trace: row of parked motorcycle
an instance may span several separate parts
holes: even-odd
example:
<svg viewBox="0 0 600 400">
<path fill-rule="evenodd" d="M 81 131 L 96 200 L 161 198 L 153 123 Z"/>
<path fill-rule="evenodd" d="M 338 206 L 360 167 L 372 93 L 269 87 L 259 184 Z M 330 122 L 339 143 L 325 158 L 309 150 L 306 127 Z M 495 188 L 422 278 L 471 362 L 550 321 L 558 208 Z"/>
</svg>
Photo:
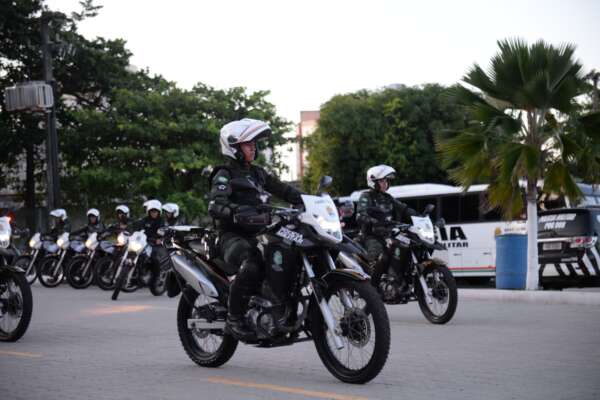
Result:
<svg viewBox="0 0 600 400">
<path fill-rule="evenodd" d="M 120 292 L 132 292 L 141 287 L 148 287 L 153 295 L 158 296 L 164 294 L 167 271 L 153 268 L 150 262 L 152 247 L 148 245 L 145 233 L 141 231 L 130 233 L 121 229 L 115 240 L 107 240 L 115 231 L 111 229 L 87 234 L 81 232 L 74 234 L 63 232 L 56 237 L 50 234 L 35 233 L 28 241 L 28 249 L 22 253 L 14 244 L 13 236 L 27 235 L 28 231 L 15 229 L 10 216 L 2 216 L 0 220 L 0 341 L 16 341 L 25 333 L 31 317 L 32 299 L 30 285 L 39 280 L 42 285 L 49 288 L 56 287 L 66 280 L 74 289 L 85 289 L 94 283 L 102 289 L 113 291 L 112 299 L 116 300 Z M 60 209 L 51 211 L 51 216 L 57 217 L 52 213 L 63 214 L 65 210 Z"/>
</svg>

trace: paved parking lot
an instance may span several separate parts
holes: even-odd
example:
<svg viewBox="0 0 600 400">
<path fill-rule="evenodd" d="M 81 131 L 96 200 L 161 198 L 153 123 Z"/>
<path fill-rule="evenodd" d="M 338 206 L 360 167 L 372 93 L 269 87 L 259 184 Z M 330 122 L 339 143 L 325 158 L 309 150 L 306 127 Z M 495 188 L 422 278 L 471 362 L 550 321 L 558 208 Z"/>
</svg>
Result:
<svg viewBox="0 0 600 400">
<path fill-rule="evenodd" d="M 416 304 L 388 307 L 392 328 L 392 348 L 388 363 L 380 375 L 369 384 L 358 386 L 343 384 L 332 377 L 322 365 L 311 343 L 266 350 L 241 345 L 227 365 L 216 369 L 199 368 L 187 358 L 179 342 L 175 325 L 177 299 L 154 298 L 146 290 L 132 294 L 122 294 L 118 302 L 111 302 L 109 293 L 93 288 L 77 291 L 65 285 L 49 290 L 36 284 L 34 288 L 34 314 L 29 330 L 19 343 L 0 343 L 0 399 L 273 399 L 293 399 L 314 398 L 347 400 L 352 399 L 600 399 L 600 311 L 599 307 L 472 300 L 460 301 L 455 319 L 446 326 L 433 326 L 423 318 Z"/>
</svg>

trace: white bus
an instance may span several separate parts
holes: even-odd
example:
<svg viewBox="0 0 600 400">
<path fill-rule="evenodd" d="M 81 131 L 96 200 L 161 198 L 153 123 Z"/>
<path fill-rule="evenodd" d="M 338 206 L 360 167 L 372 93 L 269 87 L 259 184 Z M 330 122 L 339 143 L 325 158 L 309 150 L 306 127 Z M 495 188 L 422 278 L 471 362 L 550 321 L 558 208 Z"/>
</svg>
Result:
<svg viewBox="0 0 600 400">
<path fill-rule="evenodd" d="M 486 210 L 487 184 L 473 185 L 465 193 L 462 187 L 439 184 L 426 183 L 409 185 L 392 186 L 388 191 L 393 197 L 407 204 L 418 212 L 422 211 L 428 203 L 436 206 L 432 219 L 445 218 L 446 226 L 438 231 L 438 237 L 447 247 L 447 251 L 437 252 L 433 255 L 445 260 L 453 274 L 459 278 L 475 278 L 488 279 L 495 276 L 495 236 L 500 233 L 516 232 L 527 233 L 523 214 L 523 220 L 511 221 L 503 221 L 499 210 Z M 585 196 L 579 204 L 570 204 L 568 199 L 558 197 L 542 199 L 542 208 L 551 209 L 569 206 L 600 206 L 600 190 L 589 185 L 579 184 Z M 352 192 L 349 198 L 356 204 L 363 190 Z"/>
</svg>

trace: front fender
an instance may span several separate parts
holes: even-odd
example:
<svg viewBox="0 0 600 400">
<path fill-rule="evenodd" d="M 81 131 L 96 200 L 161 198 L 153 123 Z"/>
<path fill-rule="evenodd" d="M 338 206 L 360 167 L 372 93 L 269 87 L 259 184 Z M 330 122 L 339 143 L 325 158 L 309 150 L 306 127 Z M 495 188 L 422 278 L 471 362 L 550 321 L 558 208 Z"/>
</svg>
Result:
<svg viewBox="0 0 600 400">
<path fill-rule="evenodd" d="M 368 281 L 370 279 L 369 275 L 360 272 L 352 269 L 337 269 L 329 272 L 325 274 L 322 278 L 328 285 L 332 284 L 341 280 Z"/>
<path fill-rule="evenodd" d="M 438 258 L 434 258 L 426 260 L 420 264 L 425 268 L 431 268 L 437 266 L 443 266 L 447 267 L 447 263 L 445 261 Z"/>
</svg>

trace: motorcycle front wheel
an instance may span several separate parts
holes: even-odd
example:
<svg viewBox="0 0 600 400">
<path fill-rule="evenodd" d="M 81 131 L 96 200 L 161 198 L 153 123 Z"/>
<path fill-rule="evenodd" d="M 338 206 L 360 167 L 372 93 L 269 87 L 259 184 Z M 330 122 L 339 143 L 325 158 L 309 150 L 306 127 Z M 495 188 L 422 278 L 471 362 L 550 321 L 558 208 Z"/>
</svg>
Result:
<svg viewBox="0 0 600 400">
<path fill-rule="evenodd" d="M 133 292 L 137 290 L 136 277 L 132 276 L 127 283 L 127 278 L 131 269 L 135 267 L 128 264 L 124 264 L 121 269 L 119 276 L 117 276 L 113 293 L 111 299 L 116 301 L 121 290 L 122 291 L 128 293 Z"/>
<path fill-rule="evenodd" d="M 24 274 L 6 271 L 7 272 L 0 272 L 0 341 L 11 342 L 16 341 L 23 336 L 27 329 L 31 319 L 32 311 L 32 295 L 30 286 L 26 279 Z"/>
<path fill-rule="evenodd" d="M 62 265 L 57 268 L 59 269 L 55 271 L 56 264 L 60 261 L 58 257 L 49 257 L 42 260 L 39 268 L 38 275 L 41 284 L 46 287 L 51 288 L 58 286 L 63 281 L 64 273 Z"/>
<path fill-rule="evenodd" d="M 92 265 L 90 265 L 84 276 L 84 271 L 89 259 L 87 255 L 79 255 L 74 257 L 67 267 L 67 271 L 66 275 L 68 283 L 75 289 L 84 289 L 90 286 L 94 279 L 94 275 Z"/>
<path fill-rule="evenodd" d="M 152 276 L 149 287 L 151 293 L 155 296 L 161 296 L 165 293 L 166 289 L 166 285 L 167 271 L 161 271 L 157 274 L 152 273 Z"/>
<path fill-rule="evenodd" d="M 367 281 L 339 281 L 327 286 L 323 294 L 331 310 L 336 327 L 337 334 L 342 342 L 344 348 L 338 349 L 334 340 L 334 334 L 328 329 L 319 306 L 313 303 L 311 307 L 310 323 L 313 339 L 319 356 L 326 368 L 338 379 L 347 383 L 363 384 L 375 378 L 385 365 L 390 350 L 390 325 L 385 307 L 375 288 Z"/>
<path fill-rule="evenodd" d="M 431 297 L 429 302 L 419 281 L 415 282 L 415 290 L 420 308 L 427 320 L 434 324 L 444 324 L 451 320 L 455 313 L 457 306 L 458 297 L 456 281 L 448 268 L 443 265 L 437 265 L 425 269 L 423 277 L 427 285 L 427 290 Z"/>
<path fill-rule="evenodd" d="M 188 286 L 183 292 L 179 302 L 177 316 L 177 327 L 180 340 L 185 351 L 191 360 L 200 366 L 205 367 L 217 367 L 226 363 L 233 355 L 238 345 L 238 341 L 230 335 L 224 333 L 223 329 L 206 330 L 191 328 L 188 327 L 188 319 L 193 319 L 202 318 L 203 311 L 211 300 L 207 296 L 198 294 L 195 290 Z M 225 315 L 223 315 L 221 321 L 225 321 Z"/>
<path fill-rule="evenodd" d="M 116 266 L 117 264 L 114 260 L 112 256 L 105 256 L 97 261 L 96 266 L 94 273 L 96 283 L 101 289 L 106 290 L 113 290 L 115 286 L 115 280 Z"/>
</svg>

